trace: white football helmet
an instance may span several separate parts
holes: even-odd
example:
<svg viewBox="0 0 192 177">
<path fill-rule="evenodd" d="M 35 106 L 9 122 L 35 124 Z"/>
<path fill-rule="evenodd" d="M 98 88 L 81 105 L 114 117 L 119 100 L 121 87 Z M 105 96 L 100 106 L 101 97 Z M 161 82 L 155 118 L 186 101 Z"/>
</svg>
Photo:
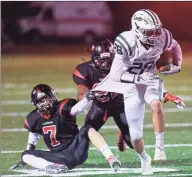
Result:
<svg viewBox="0 0 192 177">
<path fill-rule="evenodd" d="M 138 38 L 138 39 L 144 43 L 149 44 L 154 46 L 160 42 L 160 37 L 159 37 L 161 34 L 162 24 L 157 14 L 152 11 L 148 9 L 142 9 L 134 13 L 131 20 L 132 26 L 132 30 Z"/>
</svg>

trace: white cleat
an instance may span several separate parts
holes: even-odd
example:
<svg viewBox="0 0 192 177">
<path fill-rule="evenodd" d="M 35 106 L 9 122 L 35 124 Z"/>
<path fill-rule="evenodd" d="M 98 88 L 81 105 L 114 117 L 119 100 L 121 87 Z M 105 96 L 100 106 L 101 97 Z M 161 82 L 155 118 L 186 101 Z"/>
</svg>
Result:
<svg viewBox="0 0 192 177">
<path fill-rule="evenodd" d="M 153 173 L 152 166 L 151 165 L 151 161 L 152 161 L 150 156 L 148 154 L 148 156 L 147 160 L 145 160 L 141 159 L 141 165 L 142 171 L 142 175 L 152 175 Z"/>
<path fill-rule="evenodd" d="M 55 174 L 64 173 L 68 171 L 68 169 L 66 165 L 52 164 L 51 165 L 47 165 L 44 170 L 47 174 Z"/>
<path fill-rule="evenodd" d="M 165 150 L 156 149 L 155 152 L 154 161 L 166 161 L 166 155 Z"/>
<path fill-rule="evenodd" d="M 115 172 L 119 171 L 119 170 L 121 167 L 121 163 L 118 159 L 117 157 L 116 157 L 113 156 L 109 157 L 108 161 L 110 166 L 113 170 Z"/>
</svg>

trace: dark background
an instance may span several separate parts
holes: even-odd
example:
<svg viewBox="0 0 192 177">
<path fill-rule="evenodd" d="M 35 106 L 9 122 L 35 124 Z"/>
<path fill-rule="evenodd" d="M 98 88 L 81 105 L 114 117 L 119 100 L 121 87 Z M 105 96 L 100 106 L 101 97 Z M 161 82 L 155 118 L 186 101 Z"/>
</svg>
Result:
<svg viewBox="0 0 192 177">
<path fill-rule="evenodd" d="M 114 1 L 112 2 L 107 2 L 112 12 L 113 18 L 114 32 L 114 36 L 121 32 L 130 28 L 131 17 L 135 11 L 144 8 L 150 9 L 156 12 L 159 16 L 165 28 L 169 29 L 177 40 L 188 40 L 192 39 L 192 22 L 191 24 L 192 18 L 192 2 L 175 2 L 171 1 L 163 2 L 154 1 L 154 2 L 149 1 L 147 2 L 140 1 L 135 2 L 127 1 L 128 2 L 120 1 Z M 1 16 L 3 20 L 5 30 L 15 41 L 19 41 L 19 31 L 18 27 L 16 23 L 16 19 L 22 16 L 25 16 L 28 12 L 28 6 L 29 2 L 19 1 L 8 1 L 6 2 L 1 2 Z"/>
</svg>

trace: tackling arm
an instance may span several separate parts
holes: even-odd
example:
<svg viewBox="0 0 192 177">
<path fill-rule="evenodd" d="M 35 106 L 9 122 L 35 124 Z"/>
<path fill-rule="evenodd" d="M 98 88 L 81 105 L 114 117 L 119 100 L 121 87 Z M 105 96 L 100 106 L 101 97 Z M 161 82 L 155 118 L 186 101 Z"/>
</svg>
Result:
<svg viewBox="0 0 192 177">
<path fill-rule="evenodd" d="M 73 115 L 74 116 L 79 114 L 85 112 L 89 104 L 89 100 L 85 97 L 84 98 L 73 106 L 70 111 L 70 115 Z"/>
</svg>

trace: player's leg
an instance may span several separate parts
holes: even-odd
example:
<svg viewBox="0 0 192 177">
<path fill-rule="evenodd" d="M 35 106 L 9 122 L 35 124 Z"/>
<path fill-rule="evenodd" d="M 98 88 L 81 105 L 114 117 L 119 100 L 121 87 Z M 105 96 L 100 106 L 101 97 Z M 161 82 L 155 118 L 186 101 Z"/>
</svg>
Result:
<svg viewBox="0 0 192 177">
<path fill-rule="evenodd" d="M 105 123 L 108 117 L 107 115 L 107 111 L 105 109 L 101 108 L 93 102 L 91 107 L 86 117 L 85 121 L 85 125 L 89 125 L 94 128 L 94 129 L 98 131 Z"/>
<path fill-rule="evenodd" d="M 124 107 L 120 107 L 118 108 L 117 108 L 113 110 L 112 111 L 111 113 L 114 118 L 114 120 L 116 123 L 120 131 L 120 136 L 122 136 L 122 141 L 126 143 L 132 150 L 133 148 L 131 141 L 129 130 L 129 128 L 125 114 L 124 109 Z"/>
<path fill-rule="evenodd" d="M 23 152 L 21 156 L 22 160 L 22 161 L 35 168 L 42 169 L 46 171 L 44 172 L 51 173 L 55 173 L 66 172 L 68 169 L 67 165 L 67 161 L 65 157 L 60 153 L 54 153 L 49 151 L 35 150 L 27 150 Z M 52 169 L 52 167 L 53 166 L 56 168 Z"/>
<path fill-rule="evenodd" d="M 162 87 L 161 82 L 160 84 L 157 88 L 148 86 L 146 90 L 144 98 L 145 100 L 150 106 L 152 113 L 152 118 L 155 134 L 156 137 L 155 152 L 154 160 L 166 160 L 166 156 L 164 148 L 164 140 L 165 122 L 165 117 L 161 101 L 159 100 L 161 99 L 160 95 L 162 95 Z"/>
<path fill-rule="evenodd" d="M 95 129 L 91 128 L 90 127 L 88 134 L 90 140 L 97 149 L 102 153 L 109 163 L 111 168 L 116 172 L 117 171 L 118 171 L 121 165 L 120 161 L 115 157 L 109 147 L 104 139 Z"/>
<path fill-rule="evenodd" d="M 143 96 L 144 98 L 145 88 L 147 87 L 133 85 L 131 90 L 125 95 L 124 96 L 124 100 L 125 112 L 129 128 L 132 144 L 139 157 L 141 161 L 142 174 L 145 175 L 149 175 L 153 174 L 152 168 L 151 165 L 151 158 L 146 152 L 144 147 L 143 134 L 143 129 L 144 113 L 145 107 L 144 100 Z"/>
<path fill-rule="evenodd" d="M 70 147 L 70 151 L 74 153 L 72 154 L 73 160 L 69 163 L 71 164 L 70 168 L 74 168 L 75 166 L 80 165 L 83 163 L 84 163 L 88 156 L 88 152 L 90 141 L 91 141 L 96 148 L 103 154 L 108 161 L 112 169 L 117 170 L 120 166 L 120 162 L 116 159 L 103 138 L 95 129 L 90 127 L 91 126 L 83 126 L 80 130 L 79 134 L 78 134 Z"/>
</svg>

